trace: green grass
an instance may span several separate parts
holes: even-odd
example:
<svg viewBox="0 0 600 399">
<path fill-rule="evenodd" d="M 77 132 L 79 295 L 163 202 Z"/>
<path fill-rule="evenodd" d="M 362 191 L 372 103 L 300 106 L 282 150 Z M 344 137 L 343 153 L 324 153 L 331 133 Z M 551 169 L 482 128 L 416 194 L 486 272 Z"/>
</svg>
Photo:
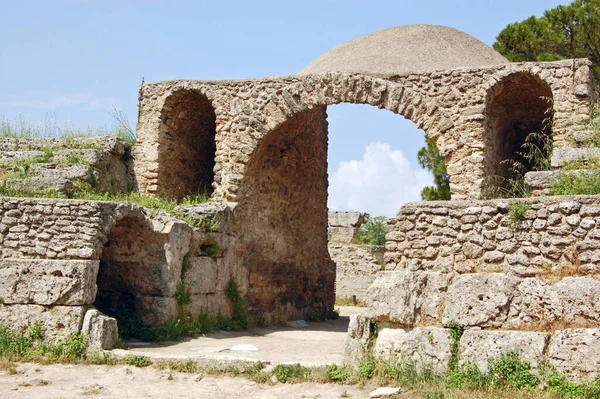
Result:
<svg viewBox="0 0 600 399">
<path fill-rule="evenodd" d="M 150 359 L 148 357 L 139 355 L 133 355 L 129 354 L 129 355 L 124 356 L 124 358 L 122 359 L 125 364 L 137 367 L 146 367 L 150 365 L 151 363 Z"/>
<path fill-rule="evenodd" d="M 508 207 L 508 216 L 510 227 L 513 231 L 520 231 L 522 227 L 522 223 L 526 220 L 526 214 L 530 209 L 530 205 L 519 201 L 511 203 Z"/>
<path fill-rule="evenodd" d="M 567 172 L 559 174 L 551 186 L 549 194 L 552 195 L 587 195 L 600 194 L 600 168 L 593 169 L 589 169 L 589 173 L 567 173 Z"/>
<path fill-rule="evenodd" d="M 44 339 L 44 332 L 40 323 L 34 322 L 28 328 L 21 332 L 10 329 L 4 325 L 0 325 L 0 359 L 12 361 L 38 361 L 70 362 L 79 360 L 83 358 L 86 346 L 86 337 L 79 333 L 72 335 L 63 342 L 51 344 L 47 343 Z"/>
</svg>

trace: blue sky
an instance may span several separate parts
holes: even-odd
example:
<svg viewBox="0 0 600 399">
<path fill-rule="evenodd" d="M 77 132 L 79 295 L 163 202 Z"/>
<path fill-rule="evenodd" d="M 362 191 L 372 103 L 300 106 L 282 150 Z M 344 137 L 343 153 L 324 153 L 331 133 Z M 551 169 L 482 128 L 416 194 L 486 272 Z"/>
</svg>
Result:
<svg viewBox="0 0 600 399">
<path fill-rule="evenodd" d="M 52 118 L 61 124 L 84 127 L 110 126 L 112 122 L 110 111 L 113 107 L 124 111 L 134 127 L 137 115 L 137 88 L 143 77 L 146 82 L 180 78 L 205 80 L 246 78 L 295 74 L 312 61 L 335 46 L 364 34 L 394 26 L 419 23 L 446 25 L 463 31 L 490 45 L 503 27 L 568 1 L 524 0 L 336 1 L 329 0 L 292 2 L 279 1 L 73 0 L 0 0 L 2 20 L 0 27 L 0 116 L 10 120 L 21 118 L 34 122 Z M 403 201 L 418 200 L 418 189 L 429 179 L 418 170 L 415 155 L 423 143 L 423 134 L 400 116 L 368 106 L 339 105 L 328 108 L 330 127 L 330 206 L 339 209 L 362 208 L 374 215 L 383 214 L 391 217 Z M 361 189 L 360 178 L 374 185 L 386 183 L 397 191 L 383 201 L 379 191 L 367 193 L 369 187 Z M 381 176 L 373 181 L 372 174 L 363 168 L 370 168 Z M 383 165 L 376 164 L 377 159 L 384 159 Z"/>
</svg>

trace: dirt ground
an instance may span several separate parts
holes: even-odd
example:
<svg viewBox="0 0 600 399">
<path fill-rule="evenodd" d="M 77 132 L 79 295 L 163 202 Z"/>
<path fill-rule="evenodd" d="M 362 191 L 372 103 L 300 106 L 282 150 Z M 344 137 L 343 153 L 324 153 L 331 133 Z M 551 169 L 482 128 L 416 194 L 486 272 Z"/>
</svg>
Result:
<svg viewBox="0 0 600 399">
<path fill-rule="evenodd" d="M 340 319 L 321 322 L 309 322 L 307 327 L 273 327 L 266 329 L 256 329 L 240 332 L 220 332 L 175 343 L 160 345 L 136 342 L 124 342 L 124 349 L 113 350 L 114 355 L 121 357 L 130 354 L 143 355 L 155 360 L 159 359 L 180 360 L 193 360 L 200 363 L 238 361 L 262 362 L 272 366 L 279 364 L 290 364 L 299 363 L 305 366 L 319 366 L 344 363 L 344 340 L 347 334 L 349 315 L 364 312 L 365 308 L 345 306 L 336 308 L 340 311 Z M 234 348 L 239 345 L 250 345 L 255 347 L 257 351 L 238 351 Z"/>
<path fill-rule="evenodd" d="M 279 398 L 293 399 L 298 398 L 368 398 L 370 389 L 353 386 L 308 383 L 267 385 L 240 378 L 201 376 L 190 374 L 157 370 L 153 367 L 139 368 L 131 366 L 54 365 L 19 364 L 16 375 L 0 370 L 0 398 L 70 398 L 86 396 L 116 398 Z M 350 314 L 361 313 L 365 308 L 341 307 L 339 320 L 316 323 L 309 323 L 308 327 L 281 327 L 266 329 L 256 329 L 245 332 L 222 332 L 166 345 L 154 345 L 142 343 L 126 343 L 125 349 L 112 351 L 117 357 L 128 354 L 140 354 L 154 359 L 193 360 L 199 363 L 217 361 L 221 363 L 245 361 L 268 363 L 270 368 L 277 364 L 298 363 L 308 366 L 344 363 L 343 346 Z M 242 344 L 255 346 L 258 351 L 235 351 L 230 348 Z"/>
<path fill-rule="evenodd" d="M 17 367 L 18 373 L 12 375 L 4 371 L 0 372 L 0 398 L 79 398 L 84 397 L 117 398 L 254 398 L 259 399 L 282 398 L 290 399 L 303 398 L 369 398 L 369 390 L 356 387 L 331 384 L 316 384 L 312 383 L 264 385 L 241 378 L 213 377 L 206 376 L 202 378 L 192 374 L 160 371 L 151 367 L 141 368 L 126 366 L 43 365 L 32 364 L 22 364 Z"/>
</svg>

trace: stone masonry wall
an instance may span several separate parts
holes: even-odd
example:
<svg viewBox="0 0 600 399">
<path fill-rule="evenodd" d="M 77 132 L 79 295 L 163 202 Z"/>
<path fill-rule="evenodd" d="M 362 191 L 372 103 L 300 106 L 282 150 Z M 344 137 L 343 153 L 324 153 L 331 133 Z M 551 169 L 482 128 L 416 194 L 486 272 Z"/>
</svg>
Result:
<svg viewBox="0 0 600 399">
<path fill-rule="evenodd" d="M 379 333 L 373 349 L 378 356 L 406 356 L 418 362 L 426 362 L 439 369 L 446 367 L 450 354 L 450 337 L 448 328 L 453 322 L 465 328 L 460 344 L 461 362 L 473 361 L 482 369 L 486 369 L 488 359 L 512 350 L 516 351 L 535 368 L 544 360 L 573 379 L 593 379 L 600 363 L 600 274 L 597 261 L 600 254 L 600 196 L 578 196 L 574 197 L 546 197 L 531 199 L 413 203 L 405 205 L 394 219 L 390 219 L 385 258 L 387 271 L 380 273 L 367 292 L 367 319 L 353 321 L 347 352 L 356 357 L 369 334 L 366 325 L 372 322 L 378 323 Z"/>
<path fill-rule="evenodd" d="M 80 330 L 90 335 L 90 344 L 108 350 L 116 341 L 116 321 L 97 312 L 95 306 L 107 313 L 130 305 L 135 317 L 148 324 L 159 325 L 178 316 L 180 312 L 194 316 L 201 314 L 230 314 L 231 307 L 226 297 L 227 282 L 232 278 L 244 284 L 247 275 L 231 267 L 231 237 L 226 219 L 214 232 L 192 226 L 164 212 L 150 211 L 132 204 L 73 200 L 10 198 L 2 198 L 0 202 L 0 320 L 11 328 L 21 328 L 37 321 L 42 323 L 48 339 L 55 341 L 61 340 Z M 191 304 L 181 307 L 174 296 L 181 282 L 191 288 Z M 202 251 L 208 246 L 217 249 L 208 254 Z M 226 208 L 211 215 L 227 212 Z M 206 210 L 195 210 L 206 216 Z"/>
<path fill-rule="evenodd" d="M 158 177 L 161 151 L 171 139 L 168 122 L 163 119 L 163 109 L 170 97 L 182 91 L 195 91 L 212 103 L 216 120 L 216 154 L 214 170 L 213 199 L 237 202 L 239 185 L 256 150 L 263 139 L 293 116 L 312 108 L 345 102 L 373 105 L 401 115 L 411 120 L 431 138 L 435 140 L 446 162 L 454 199 L 477 198 L 485 175 L 485 149 L 484 142 L 487 92 L 504 78 L 515 73 L 524 72 L 535 76 L 550 86 L 554 101 L 554 144 L 558 147 L 567 145 L 574 130 L 583 128 L 589 117 L 591 93 L 594 84 L 588 60 L 566 60 L 549 63 L 519 63 L 476 69 L 461 69 L 420 74 L 386 77 L 334 72 L 318 75 L 258 79 L 241 81 L 171 81 L 147 84 L 140 87 L 139 116 L 137 129 L 138 141 L 134 149 L 137 179 L 141 191 L 147 193 L 163 192 Z"/>
</svg>

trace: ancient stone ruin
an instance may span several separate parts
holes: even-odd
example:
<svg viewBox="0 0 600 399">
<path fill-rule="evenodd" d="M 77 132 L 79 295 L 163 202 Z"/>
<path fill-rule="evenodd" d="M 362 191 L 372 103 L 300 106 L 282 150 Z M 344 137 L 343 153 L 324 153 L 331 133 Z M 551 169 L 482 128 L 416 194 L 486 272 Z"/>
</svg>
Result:
<svg viewBox="0 0 600 399">
<path fill-rule="evenodd" d="M 89 147 L 72 142 L 2 139 L 0 162 L 37 157 L 48 146 L 59 148 L 31 173 L 13 176 L 6 182 L 37 194 L 47 191 L 69 194 L 85 183 L 98 192 L 136 191 L 146 195 L 177 198 L 206 191 L 211 195 L 211 203 L 178 208 L 174 215 L 126 203 L 44 198 L 3 197 L 0 228 L 1 320 L 14 328 L 40 320 L 53 340 L 81 330 L 90 336 L 90 345 L 108 349 L 114 344 L 119 320 L 104 315 L 122 311 L 150 325 L 160 325 L 182 314 L 231 314 L 232 306 L 226 295 L 228 281 L 234 280 L 249 301 L 249 312 L 272 324 L 304 317 L 334 306 L 336 267 L 328 252 L 327 165 L 327 105 L 342 103 L 369 104 L 410 119 L 437 144 L 450 176 L 452 201 L 406 204 L 389 224 L 384 271 L 380 272 L 366 294 L 368 315 L 351 319 L 347 353 L 357 359 L 371 343 L 377 356 L 399 356 L 446 368 L 451 344 L 448 326 L 458 324 L 466 329 L 460 341 L 461 361 L 471 360 L 485 369 L 488 357 L 513 349 L 535 366 L 545 360 L 574 378 L 589 378 L 600 363 L 600 304 L 598 280 L 600 197 L 540 197 L 522 200 L 478 200 L 491 175 L 507 179 L 514 173 L 501 161 L 516 160 L 528 133 L 550 134 L 555 155 L 570 151 L 580 154 L 586 151 L 576 148 L 585 132 L 597 94 L 589 60 L 511 63 L 476 39 L 450 28 L 416 25 L 377 32 L 348 42 L 321 57 L 298 75 L 235 81 L 170 81 L 144 84 L 140 87 L 137 142 L 132 148 L 115 138 Z M 544 195 L 552 170 L 527 176 L 536 193 Z M 181 286 L 189 283 L 190 299 L 184 306 L 174 297 Z M 511 208 L 516 201 L 528 207 L 520 220 L 513 220 Z M 563 158 L 552 159 L 557 171 Z"/>
<path fill-rule="evenodd" d="M 336 283 L 335 287 L 336 299 L 345 300 L 351 300 L 355 303 L 362 303 L 366 300 L 367 290 L 375 279 L 377 272 L 381 270 L 384 264 L 385 247 L 381 246 L 360 244 L 356 242 L 358 230 L 369 218 L 369 214 L 357 212 L 329 212 L 329 232 L 328 247 L 329 253 L 336 266 Z"/>
</svg>

